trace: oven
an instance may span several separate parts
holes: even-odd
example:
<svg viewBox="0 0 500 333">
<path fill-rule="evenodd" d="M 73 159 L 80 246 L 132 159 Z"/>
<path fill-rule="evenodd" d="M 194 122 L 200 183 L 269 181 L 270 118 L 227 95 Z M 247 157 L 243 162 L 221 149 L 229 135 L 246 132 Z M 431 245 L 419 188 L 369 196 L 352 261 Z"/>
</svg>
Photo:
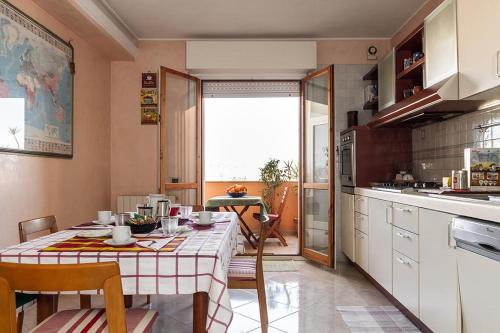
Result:
<svg viewBox="0 0 500 333">
<path fill-rule="evenodd" d="M 355 143 L 356 131 L 353 130 L 348 132 L 341 135 L 340 140 L 339 156 L 340 160 L 340 169 L 339 167 L 341 182 L 341 186 L 354 187 L 356 186 L 356 153 L 355 149 L 356 145 Z"/>
</svg>

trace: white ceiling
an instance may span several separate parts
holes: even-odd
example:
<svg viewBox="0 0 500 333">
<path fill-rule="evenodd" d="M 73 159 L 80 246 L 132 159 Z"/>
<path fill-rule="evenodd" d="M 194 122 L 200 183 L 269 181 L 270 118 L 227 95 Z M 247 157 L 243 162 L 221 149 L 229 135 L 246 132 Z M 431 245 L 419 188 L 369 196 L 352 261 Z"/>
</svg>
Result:
<svg viewBox="0 0 500 333">
<path fill-rule="evenodd" d="M 402 24 L 424 4 L 426 0 L 139 0 L 100 0 L 108 6 L 137 39 L 181 39 L 258 38 L 386 38 L 392 36 Z"/>
</svg>

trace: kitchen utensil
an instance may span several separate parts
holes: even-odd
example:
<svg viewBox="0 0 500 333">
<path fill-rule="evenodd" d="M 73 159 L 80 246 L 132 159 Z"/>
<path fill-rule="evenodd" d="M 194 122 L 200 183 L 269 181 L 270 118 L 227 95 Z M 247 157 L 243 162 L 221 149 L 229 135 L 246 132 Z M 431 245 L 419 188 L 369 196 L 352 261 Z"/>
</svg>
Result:
<svg viewBox="0 0 500 333">
<path fill-rule="evenodd" d="M 111 223 L 111 219 L 112 213 L 111 211 L 98 211 L 97 218 L 98 221 L 104 224 L 108 224 Z"/>
<path fill-rule="evenodd" d="M 154 207 L 145 205 L 143 206 L 138 206 L 137 208 L 137 212 L 139 215 L 146 216 L 153 216 L 153 208 Z"/>
<path fill-rule="evenodd" d="M 161 217 L 170 216 L 171 206 L 171 201 L 167 199 L 163 199 L 165 200 L 161 200 L 157 201 L 156 213 L 156 217 Z"/>
<path fill-rule="evenodd" d="M 164 235 L 167 236 L 174 236 L 176 232 L 178 227 L 178 223 L 179 219 L 176 217 L 162 217 L 161 220 L 162 230 Z"/>
<path fill-rule="evenodd" d="M 173 204 L 173 202 L 170 206 L 170 212 L 169 216 L 173 217 L 178 216 L 181 205 L 179 204 Z"/>
<path fill-rule="evenodd" d="M 203 211 L 199 212 L 199 224 L 207 224 L 211 222 L 212 216 L 212 212 L 210 211 Z"/>
<path fill-rule="evenodd" d="M 116 215 L 115 220 L 115 225 L 118 226 L 122 226 L 126 225 L 126 223 L 130 218 L 130 214 L 128 213 L 120 213 Z"/>
<path fill-rule="evenodd" d="M 115 226 L 112 231 L 112 235 L 114 243 L 118 244 L 122 244 L 128 241 L 131 237 L 131 230 L 130 226 Z"/>
<path fill-rule="evenodd" d="M 147 206 L 149 206 L 153 208 L 152 210 L 152 214 L 150 216 L 156 217 L 157 216 L 157 212 L 156 210 L 157 206 L 157 202 L 161 200 L 165 200 L 166 198 L 165 194 L 149 194 L 147 200 Z"/>
</svg>

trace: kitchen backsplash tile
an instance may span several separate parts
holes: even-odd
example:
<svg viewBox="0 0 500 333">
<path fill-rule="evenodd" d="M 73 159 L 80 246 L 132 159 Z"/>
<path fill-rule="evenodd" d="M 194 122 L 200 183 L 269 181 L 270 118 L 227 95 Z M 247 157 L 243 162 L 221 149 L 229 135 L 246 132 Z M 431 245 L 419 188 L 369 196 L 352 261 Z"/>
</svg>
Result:
<svg viewBox="0 0 500 333">
<path fill-rule="evenodd" d="M 451 176 L 451 170 L 463 168 L 464 161 L 463 152 L 465 148 L 500 148 L 500 106 L 463 115 L 452 119 L 418 128 L 412 131 L 413 141 L 413 173 L 416 179 L 427 181 L 441 181 L 443 176 Z M 482 130 L 474 128 L 480 125 L 493 125 Z"/>
</svg>

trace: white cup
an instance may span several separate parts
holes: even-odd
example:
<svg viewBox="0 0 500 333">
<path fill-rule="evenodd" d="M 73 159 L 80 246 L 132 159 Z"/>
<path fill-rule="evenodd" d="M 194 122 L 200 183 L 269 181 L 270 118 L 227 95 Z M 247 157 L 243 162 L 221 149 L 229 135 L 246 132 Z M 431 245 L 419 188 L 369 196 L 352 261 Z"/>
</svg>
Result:
<svg viewBox="0 0 500 333">
<path fill-rule="evenodd" d="M 130 226 L 116 226 L 113 228 L 112 235 L 113 241 L 118 244 L 124 243 L 128 241 L 131 237 L 131 230 Z"/>
<path fill-rule="evenodd" d="M 98 211 L 98 221 L 104 223 L 110 223 L 111 221 L 112 212 L 110 211 Z"/>
<path fill-rule="evenodd" d="M 199 222 L 202 224 L 207 224 L 211 222 L 212 214 L 212 212 L 210 211 L 200 211 L 199 214 Z"/>
</svg>

